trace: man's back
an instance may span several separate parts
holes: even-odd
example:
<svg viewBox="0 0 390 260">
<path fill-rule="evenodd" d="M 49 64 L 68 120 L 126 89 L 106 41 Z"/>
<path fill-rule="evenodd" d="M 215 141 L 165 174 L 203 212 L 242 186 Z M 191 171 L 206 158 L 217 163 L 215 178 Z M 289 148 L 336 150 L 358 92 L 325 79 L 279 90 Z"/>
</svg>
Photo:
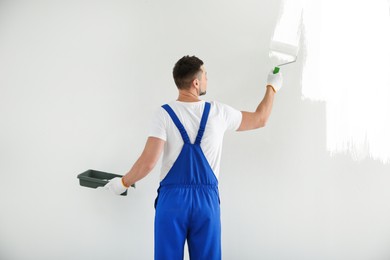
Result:
<svg viewBox="0 0 390 260">
<path fill-rule="evenodd" d="M 219 174 L 223 137 L 226 130 L 236 130 L 240 125 L 242 116 L 241 112 L 231 107 L 221 103 L 214 101 L 210 102 L 211 107 L 206 130 L 202 139 L 201 148 L 205 155 L 217 178 Z M 162 165 L 160 179 L 162 180 L 172 166 L 180 152 L 183 145 L 183 141 L 179 131 L 170 118 L 168 114 L 163 108 L 159 108 L 154 117 L 150 131 L 148 136 L 160 138 L 165 141 Z M 205 103 L 205 101 L 191 102 L 172 101 L 168 103 L 177 116 L 187 132 L 191 143 L 194 143 L 199 127 Z"/>
</svg>

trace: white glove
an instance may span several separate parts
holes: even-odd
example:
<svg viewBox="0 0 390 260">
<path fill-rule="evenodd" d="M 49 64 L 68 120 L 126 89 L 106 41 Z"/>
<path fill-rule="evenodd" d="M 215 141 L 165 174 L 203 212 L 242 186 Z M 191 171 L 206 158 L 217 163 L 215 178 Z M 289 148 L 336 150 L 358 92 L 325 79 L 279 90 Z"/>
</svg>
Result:
<svg viewBox="0 0 390 260">
<path fill-rule="evenodd" d="M 128 187 L 127 187 L 123 184 L 122 179 L 121 177 L 116 177 L 112 179 L 103 187 L 108 190 L 109 190 L 115 194 L 118 195 L 120 195 L 126 191 Z"/>
<path fill-rule="evenodd" d="M 282 74 L 283 73 L 279 72 L 275 74 L 274 75 L 273 70 L 271 70 L 268 75 L 267 80 L 267 87 L 268 85 L 272 86 L 272 87 L 274 91 L 275 92 L 279 91 L 282 86 L 283 81 Z"/>
</svg>

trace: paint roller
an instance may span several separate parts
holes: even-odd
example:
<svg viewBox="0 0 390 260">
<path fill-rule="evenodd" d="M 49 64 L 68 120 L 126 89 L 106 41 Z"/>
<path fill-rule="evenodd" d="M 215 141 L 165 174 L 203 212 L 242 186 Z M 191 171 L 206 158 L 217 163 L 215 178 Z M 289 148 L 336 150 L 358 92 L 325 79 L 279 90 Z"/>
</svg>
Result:
<svg viewBox="0 0 390 260">
<path fill-rule="evenodd" d="M 301 30 L 301 26 L 302 4 L 300 0 L 285 0 L 282 4 L 282 9 L 280 15 L 279 20 L 275 28 L 273 36 L 270 45 L 270 49 L 269 56 L 274 66 L 273 74 L 277 74 L 280 70 L 280 67 L 289 64 L 296 62 L 298 54 L 299 48 L 299 42 Z"/>
<path fill-rule="evenodd" d="M 270 52 L 270 58 L 272 59 L 276 59 L 279 61 L 275 67 L 273 71 L 274 74 L 276 74 L 280 71 L 280 67 L 297 61 L 297 57 L 299 49 L 297 45 L 292 45 L 288 43 L 286 43 L 275 41 L 271 41 Z M 281 62 L 283 63 L 278 63 Z"/>
</svg>

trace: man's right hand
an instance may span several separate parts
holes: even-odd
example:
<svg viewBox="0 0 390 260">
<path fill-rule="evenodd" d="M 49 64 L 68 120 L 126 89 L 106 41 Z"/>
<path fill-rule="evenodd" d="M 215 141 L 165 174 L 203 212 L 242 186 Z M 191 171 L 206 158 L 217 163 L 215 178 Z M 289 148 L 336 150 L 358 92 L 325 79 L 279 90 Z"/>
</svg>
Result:
<svg viewBox="0 0 390 260">
<path fill-rule="evenodd" d="M 275 92 L 279 91 L 282 86 L 283 80 L 282 74 L 283 73 L 279 72 L 275 74 L 274 75 L 273 70 L 271 70 L 268 75 L 267 80 L 267 87 L 270 86 L 273 88 L 274 92 Z"/>
</svg>

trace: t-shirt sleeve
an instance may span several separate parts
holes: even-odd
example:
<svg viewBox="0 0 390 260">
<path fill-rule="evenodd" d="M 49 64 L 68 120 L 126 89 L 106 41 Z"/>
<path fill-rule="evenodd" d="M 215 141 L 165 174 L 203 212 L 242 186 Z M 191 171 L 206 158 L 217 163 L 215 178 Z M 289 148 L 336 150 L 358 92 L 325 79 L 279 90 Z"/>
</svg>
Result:
<svg viewBox="0 0 390 260">
<path fill-rule="evenodd" d="M 155 112 L 152 118 L 149 131 L 149 137 L 156 137 L 166 141 L 167 137 L 166 127 L 166 123 L 165 112 L 162 107 L 159 107 Z"/>
<path fill-rule="evenodd" d="M 231 130 L 235 131 L 240 127 L 242 119 L 242 112 L 228 105 L 224 104 L 222 104 L 224 113 L 224 117 L 226 124 L 226 130 Z"/>
</svg>

